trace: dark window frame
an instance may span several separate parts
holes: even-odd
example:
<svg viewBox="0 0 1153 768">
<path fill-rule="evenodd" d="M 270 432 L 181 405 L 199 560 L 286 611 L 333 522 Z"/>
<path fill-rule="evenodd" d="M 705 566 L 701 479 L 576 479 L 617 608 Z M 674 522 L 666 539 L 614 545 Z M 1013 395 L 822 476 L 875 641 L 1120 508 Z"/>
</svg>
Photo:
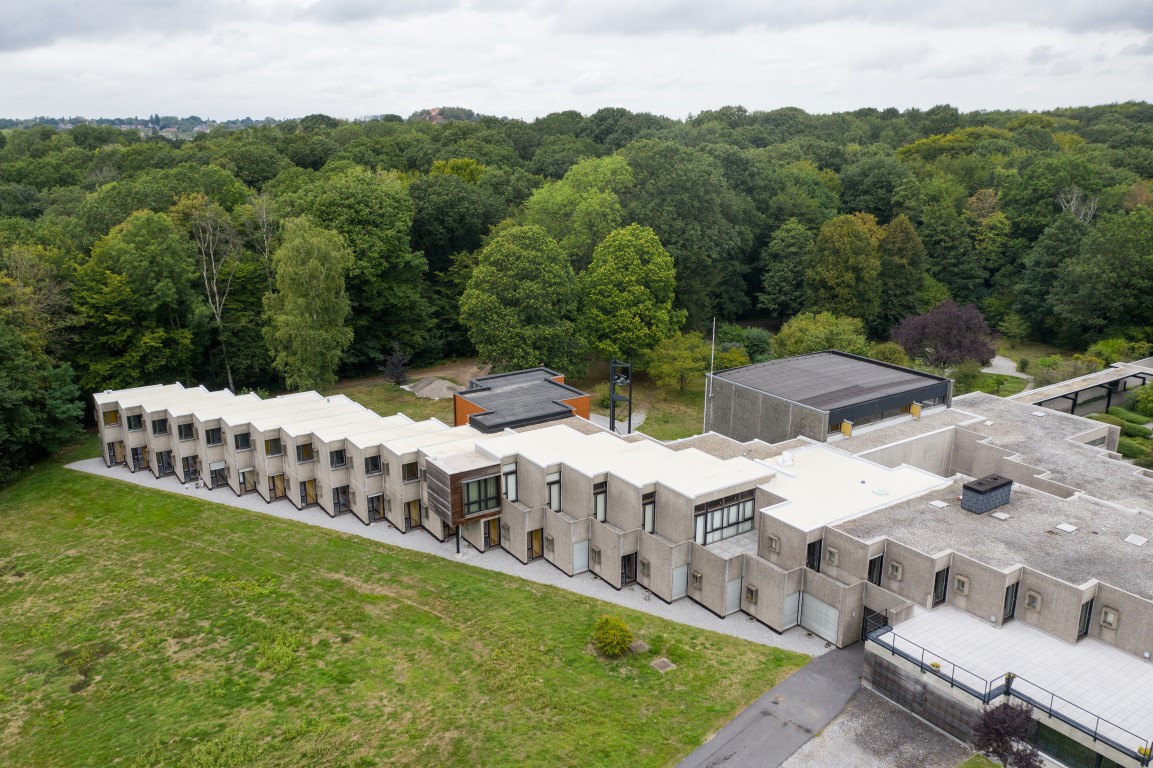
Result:
<svg viewBox="0 0 1153 768">
<path fill-rule="evenodd" d="M 279 436 L 265 439 L 264 443 L 265 447 L 265 455 L 269 457 L 274 457 L 283 455 L 283 442 Z M 275 452 L 272 451 L 273 444 L 275 444 Z"/>
<path fill-rule="evenodd" d="M 205 434 L 206 444 L 210 446 L 217 446 L 223 444 L 223 433 L 221 428 L 217 427 L 218 428 L 209 428 L 205 430 Z"/>
<path fill-rule="evenodd" d="M 186 441 L 195 439 L 196 435 L 195 425 L 191 422 L 177 423 L 177 433 L 179 441 Z"/>
<path fill-rule="evenodd" d="M 252 450 L 252 440 L 250 432 L 245 431 L 233 434 L 234 449 L 239 452 L 240 451 Z"/>
<path fill-rule="evenodd" d="M 642 495 L 642 528 L 648 533 L 655 534 L 656 495 L 656 492 L 649 492 Z"/>
<path fill-rule="evenodd" d="M 754 501 L 755 490 L 750 489 L 702 504 L 696 505 L 694 509 L 694 540 L 699 544 L 705 546 L 755 529 L 756 511 Z"/>
<path fill-rule="evenodd" d="M 607 518 L 607 482 L 602 482 L 604 481 L 593 484 L 593 510 L 594 518 L 600 522 L 606 522 Z"/>
<path fill-rule="evenodd" d="M 499 509 L 501 505 L 500 475 L 493 475 L 462 482 L 461 487 L 462 503 L 465 517 Z"/>
<path fill-rule="evenodd" d="M 338 469 L 348 467 L 348 457 L 345 449 L 337 449 L 329 451 L 331 469 Z"/>
<path fill-rule="evenodd" d="M 126 417 L 126 427 L 127 431 L 141 431 L 144 429 L 143 422 L 143 414 L 131 414 Z"/>
<path fill-rule="evenodd" d="M 418 482 L 420 478 L 419 473 L 419 467 L 418 462 L 415 461 L 402 464 L 402 470 L 401 474 L 402 478 L 402 483 L 409 483 Z"/>
<path fill-rule="evenodd" d="M 296 460 L 298 464 L 310 463 L 316 461 L 316 453 L 312 444 L 310 443 L 296 444 Z M 308 453 L 308 458 L 304 458 L 303 453 L 306 449 Z"/>
<path fill-rule="evenodd" d="M 155 436 L 166 436 L 169 434 L 168 423 L 168 419 L 165 417 L 151 419 L 152 434 Z"/>
</svg>

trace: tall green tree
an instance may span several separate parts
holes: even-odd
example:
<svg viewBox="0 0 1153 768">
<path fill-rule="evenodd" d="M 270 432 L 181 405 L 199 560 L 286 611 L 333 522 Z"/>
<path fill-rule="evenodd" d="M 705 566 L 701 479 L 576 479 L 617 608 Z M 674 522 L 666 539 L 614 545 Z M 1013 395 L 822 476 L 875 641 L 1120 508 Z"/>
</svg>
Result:
<svg viewBox="0 0 1153 768">
<path fill-rule="evenodd" d="M 951 203 L 934 203 L 926 207 L 923 212 L 920 234 L 926 250 L 929 274 L 944 284 L 958 303 L 975 303 L 983 296 L 985 274 L 977 260 L 966 223 Z"/>
<path fill-rule="evenodd" d="M 1044 339 L 1052 339 L 1060 330 L 1061 323 L 1054 306 L 1054 291 L 1060 279 L 1064 265 L 1080 253 L 1082 242 L 1089 230 L 1088 225 L 1071 215 L 1062 215 L 1055 219 L 1045 230 L 1025 256 L 1023 273 L 1016 289 L 1016 312 L 1027 321 L 1035 334 Z"/>
<path fill-rule="evenodd" d="M 868 214 L 868 220 L 852 215 L 842 215 L 830 220 L 823 225 L 806 260 L 805 275 L 806 307 L 813 311 L 837 311 L 870 322 L 879 311 L 881 288 L 880 280 L 881 264 L 870 223 L 875 227 L 876 221 Z"/>
<path fill-rule="evenodd" d="M 774 357 L 787 357 L 832 349 L 859 355 L 867 355 L 870 348 L 864 330 L 864 325 L 859 318 L 838 316 L 828 312 L 814 313 L 805 312 L 797 315 L 784 324 L 773 339 Z"/>
<path fill-rule="evenodd" d="M 336 382 L 336 371 L 345 350 L 353 341 L 353 332 L 346 322 L 351 310 L 351 304 L 346 291 L 346 275 L 354 263 L 354 257 L 340 233 L 322 228 L 305 216 L 284 221 L 283 242 L 273 255 L 277 291 L 267 295 L 264 301 L 267 320 L 264 337 L 272 356 L 272 364 L 284 378 L 288 388 L 296 390 L 322 390 Z"/>
<path fill-rule="evenodd" d="M 672 259 L 651 229 L 634 224 L 610 233 L 595 249 L 590 266 L 578 279 L 581 297 L 580 325 L 586 338 L 597 353 L 607 358 L 627 358 L 640 355 L 677 331 L 685 319 L 686 313 L 673 307 L 676 277 Z"/>
<path fill-rule="evenodd" d="M 903 214 L 897 216 L 883 228 L 883 234 L 878 247 L 880 266 L 880 296 L 879 309 L 871 326 L 874 336 L 885 339 L 893 326 L 905 317 L 919 312 L 919 301 L 925 278 L 925 251 L 923 243 L 909 218 Z"/>
<path fill-rule="evenodd" d="M 803 310 L 805 301 L 805 267 L 814 239 L 813 235 L 797 218 L 791 218 L 775 231 L 761 253 L 762 289 L 758 296 L 758 306 L 778 317 L 789 317 Z"/>
<path fill-rule="evenodd" d="M 675 386 L 683 393 L 692 382 L 703 378 L 708 369 L 711 351 L 709 342 L 698 332 L 676 334 L 660 341 L 651 352 L 645 364 L 650 377 L 661 386 L 668 387 Z"/>
<path fill-rule="evenodd" d="M 97 243 L 90 258 L 78 268 L 73 290 L 73 300 L 79 320 L 76 359 L 80 385 L 86 390 L 116 389 L 174 379 L 191 380 L 198 365 L 198 351 L 204 343 L 210 315 L 196 288 L 196 275 L 190 244 L 168 215 L 139 210 Z"/>
<path fill-rule="evenodd" d="M 420 348 L 427 338 L 430 318 L 422 281 L 428 266 L 424 256 L 411 250 L 411 235 L 414 207 L 405 184 L 393 176 L 372 173 L 360 167 L 352 166 L 325 171 L 317 181 L 301 190 L 296 197 L 296 210 L 309 216 L 320 226 L 341 233 L 353 253 L 354 261 L 347 273 L 347 290 L 352 309 L 353 342 L 345 352 L 341 367 L 348 372 L 365 372 L 375 369 L 391 351 L 393 340 L 399 340 L 409 349 Z"/>
<path fill-rule="evenodd" d="M 539 226 L 510 227 L 495 236 L 481 252 L 460 302 L 461 321 L 466 327 L 479 356 L 499 369 L 512 370 L 543 365 L 570 375 L 583 369 L 586 346 L 578 331 L 576 320 L 579 301 L 577 283 L 569 259 L 556 242 Z"/>
</svg>

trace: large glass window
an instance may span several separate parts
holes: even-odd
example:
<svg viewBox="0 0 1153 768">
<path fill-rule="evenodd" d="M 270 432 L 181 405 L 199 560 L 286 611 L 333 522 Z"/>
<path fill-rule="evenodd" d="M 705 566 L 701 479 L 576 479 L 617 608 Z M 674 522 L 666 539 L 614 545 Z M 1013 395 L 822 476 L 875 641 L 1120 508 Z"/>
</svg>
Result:
<svg viewBox="0 0 1153 768">
<path fill-rule="evenodd" d="M 605 522 L 607 515 L 607 482 L 599 482 L 594 484 L 593 489 L 593 509 L 595 519 L 601 522 Z"/>
<path fill-rule="evenodd" d="M 464 515 L 471 515 L 500 508 L 499 477 L 495 475 L 490 477 L 463 483 L 462 488 L 464 504 Z"/>
<path fill-rule="evenodd" d="M 505 497 L 511 501 L 518 501 L 517 468 L 517 463 L 510 463 L 502 466 L 504 493 Z"/>
<path fill-rule="evenodd" d="M 546 502 L 548 507 L 554 511 L 561 511 L 561 475 L 559 471 L 546 475 Z"/>
<path fill-rule="evenodd" d="M 251 435 L 247 432 L 234 434 L 234 445 L 236 450 L 247 450 L 251 449 Z"/>
<path fill-rule="evenodd" d="M 265 439 L 265 454 L 270 457 L 275 456 L 280 456 L 282 453 L 282 445 L 280 437 Z"/>
<path fill-rule="evenodd" d="M 138 414 L 134 414 L 127 417 L 127 429 L 130 431 L 138 431 L 143 429 L 143 424 L 142 415 Z"/>
<path fill-rule="evenodd" d="M 655 533 L 655 513 L 656 507 L 655 496 L 655 492 L 649 492 L 642 495 L 642 520 L 643 528 L 647 533 Z"/>
<path fill-rule="evenodd" d="M 207 445 L 212 446 L 223 444 L 221 428 L 210 428 L 205 431 L 205 437 Z"/>
<path fill-rule="evenodd" d="M 371 475 L 380 474 L 382 470 L 381 456 L 377 455 L 378 456 L 369 456 L 364 458 L 364 469 L 365 475 Z"/>
<path fill-rule="evenodd" d="M 698 544 L 706 545 L 753 530 L 754 514 L 753 489 L 737 494 L 695 506 L 695 538 Z"/>
<path fill-rule="evenodd" d="M 195 439 L 195 426 L 190 422 L 188 423 L 182 423 L 177 425 L 179 440 L 184 441 Z"/>
<path fill-rule="evenodd" d="M 168 420 L 165 418 L 160 418 L 156 419 L 153 419 L 151 423 L 154 436 L 163 436 L 168 434 Z"/>
<path fill-rule="evenodd" d="M 296 445 L 297 463 L 306 463 L 314 461 L 314 453 L 312 444 L 308 443 Z"/>
<path fill-rule="evenodd" d="M 418 465 L 417 462 L 410 462 L 402 465 L 402 482 L 406 483 L 415 482 L 419 479 Z"/>
<path fill-rule="evenodd" d="M 341 468 L 346 466 L 346 453 L 344 449 L 339 449 L 330 451 L 330 468 Z"/>
<path fill-rule="evenodd" d="M 383 499 L 383 494 L 370 495 L 367 499 L 368 513 L 370 522 L 379 520 L 384 518 Z"/>
<path fill-rule="evenodd" d="M 342 514 L 350 511 L 350 502 L 349 485 L 336 487 L 332 489 L 333 507 L 333 514 Z"/>
<path fill-rule="evenodd" d="M 120 423 L 120 413 L 117 409 L 103 412 L 103 422 L 105 426 L 118 426 Z"/>
</svg>

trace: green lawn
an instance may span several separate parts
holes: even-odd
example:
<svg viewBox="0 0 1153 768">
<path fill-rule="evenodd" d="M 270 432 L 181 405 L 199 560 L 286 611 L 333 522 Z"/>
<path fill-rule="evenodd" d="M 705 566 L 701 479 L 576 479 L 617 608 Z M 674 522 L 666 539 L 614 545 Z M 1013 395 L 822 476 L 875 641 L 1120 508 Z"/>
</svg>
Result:
<svg viewBox="0 0 1153 768">
<path fill-rule="evenodd" d="M 1000 764 L 989 759 L 979 754 L 974 754 L 973 756 L 957 766 L 957 768 L 1000 768 Z"/>
<path fill-rule="evenodd" d="M 1003 376 L 1004 381 L 998 389 L 995 374 L 982 374 L 976 388 L 969 391 L 979 391 L 1006 397 L 1023 391 L 1028 383 L 1026 379 L 1015 376 Z"/>
<path fill-rule="evenodd" d="M 363 380 L 353 380 L 342 382 L 323 394 L 328 395 L 343 394 L 381 415 L 386 416 L 401 412 L 417 421 L 434 417 L 451 426 L 454 419 L 452 398 L 437 400 L 420 398 L 392 383 L 384 382 L 378 378 Z"/>
<path fill-rule="evenodd" d="M 1026 341 L 1014 346 L 1002 338 L 997 345 L 997 353 L 1016 362 L 1023 358 L 1027 358 L 1031 363 L 1040 358 L 1056 355 L 1060 355 L 1064 357 L 1071 357 L 1075 351 L 1061 348 L 1040 342 Z"/>
<path fill-rule="evenodd" d="M 82 474 L 46 462 L 0 495 L 0 761 L 11 766 L 208 766 L 673 765 L 743 707 L 806 661 L 805 657 L 631 612 L 547 586 L 300 524 Z M 617 661 L 599 659 L 589 643 L 595 620 L 609 610 L 622 617 L 653 650 Z M 657 654 L 669 657 L 679 668 L 663 676 L 648 665 Z M 96 442 L 89 438 L 82 453 L 96 456 Z"/>
</svg>

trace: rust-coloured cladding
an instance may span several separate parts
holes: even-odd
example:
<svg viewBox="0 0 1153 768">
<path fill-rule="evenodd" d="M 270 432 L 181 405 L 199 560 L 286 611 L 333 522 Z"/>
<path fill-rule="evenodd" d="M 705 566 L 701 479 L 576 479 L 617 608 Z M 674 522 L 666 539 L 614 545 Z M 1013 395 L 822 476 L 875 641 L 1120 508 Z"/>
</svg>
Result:
<svg viewBox="0 0 1153 768">
<path fill-rule="evenodd" d="M 454 426 L 465 426 L 469 424 L 469 417 L 475 414 L 483 413 L 487 410 L 483 407 L 475 404 L 463 397 L 458 393 L 454 393 Z"/>
<path fill-rule="evenodd" d="M 564 384 L 565 382 L 565 378 L 563 374 L 559 374 L 550 378 L 557 383 Z"/>
<path fill-rule="evenodd" d="M 574 414 L 585 419 L 590 419 L 590 396 L 586 393 L 585 395 L 562 400 L 560 402 L 573 408 Z"/>
<path fill-rule="evenodd" d="M 427 500 L 429 511 L 450 525 L 459 525 L 465 522 L 462 485 L 466 482 L 499 474 L 499 467 L 495 466 L 478 468 L 450 475 L 431 462 L 426 465 L 425 483 L 427 491 Z M 499 506 L 493 510 L 469 516 L 468 522 L 480 520 L 499 515 L 500 511 Z"/>
</svg>

